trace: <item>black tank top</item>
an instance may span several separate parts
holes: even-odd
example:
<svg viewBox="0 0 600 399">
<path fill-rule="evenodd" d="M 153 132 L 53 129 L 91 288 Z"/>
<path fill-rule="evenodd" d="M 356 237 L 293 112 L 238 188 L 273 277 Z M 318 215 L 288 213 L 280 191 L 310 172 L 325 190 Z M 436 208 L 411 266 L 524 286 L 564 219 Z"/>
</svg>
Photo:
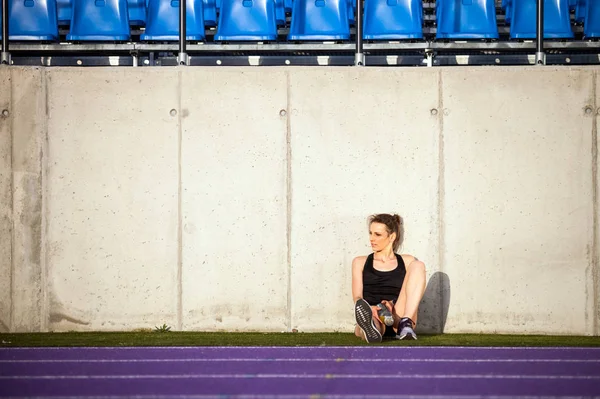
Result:
<svg viewBox="0 0 600 399">
<path fill-rule="evenodd" d="M 373 268 L 373 263 L 374 255 L 370 253 L 365 263 L 363 271 L 363 298 L 371 305 L 375 305 L 379 303 L 383 300 L 396 301 L 399 295 L 406 273 L 405 265 L 401 256 L 395 253 L 398 264 L 397 268 L 390 271 L 379 271 Z"/>
</svg>

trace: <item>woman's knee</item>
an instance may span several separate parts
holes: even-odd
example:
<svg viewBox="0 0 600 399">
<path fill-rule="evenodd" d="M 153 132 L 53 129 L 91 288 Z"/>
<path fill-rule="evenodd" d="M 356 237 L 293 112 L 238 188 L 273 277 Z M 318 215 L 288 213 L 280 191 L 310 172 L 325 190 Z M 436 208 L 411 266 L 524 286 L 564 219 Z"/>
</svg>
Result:
<svg viewBox="0 0 600 399">
<path fill-rule="evenodd" d="M 419 260 L 415 260 L 409 264 L 407 268 L 407 273 L 412 273 L 416 272 L 417 273 L 422 273 L 424 276 L 426 272 L 426 268 L 425 263 Z"/>
</svg>

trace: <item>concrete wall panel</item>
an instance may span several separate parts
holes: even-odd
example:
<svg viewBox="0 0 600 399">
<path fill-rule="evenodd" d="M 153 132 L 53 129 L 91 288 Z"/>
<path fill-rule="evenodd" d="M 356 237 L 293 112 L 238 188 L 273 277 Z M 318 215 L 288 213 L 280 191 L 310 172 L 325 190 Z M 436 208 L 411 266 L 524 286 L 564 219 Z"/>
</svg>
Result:
<svg viewBox="0 0 600 399">
<path fill-rule="evenodd" d="M 591 309 L 586 293 L 592 259 L 592 118 L 585 116 L 584 109 L 592 97 L 592 72 L 577 69 L 531 68 L 494 69 L 491 77 L 490 70 L 469 68 L 443 73 L 445 191 L 443 223 L 445 227 L 444 267 L 452 286 L 448 332 L 549 333 L 592 334 Z"/>
<path fill-rule="evenodd" d="M 177 271 L 178 235 L 178 118 L 169 112 L 178 108 L 177 74 L 168 69 L 142 70 L 104 68 L 95 70 L 85 69 L 58 69 L 49 71 L 49 95 L 47 177 L 47 260 L 49 271 L 50 328 L 56 330 L 110 330 L 153 327 L 163 323 L 176 327 L 178 288 Z"/>
<path fill-rule="evenodd" d="M 292 74 L 290 85 L 292 177 L 292 244 L 292 326 L 302 331 L 318 331 L 329 330 L 352 331 L 354 321 L 351 290 L 351 263 L 354 256 L 370 254 L 367 221 L 368 215 L 381 212 L 400 213 L 404 218 L 406 240 L 401 252 L 415 254 L 427 264 L 430 275 L 438 270 L 438 152 L 439 114 L 435 115 L 438 105 L 438 74 L 435 70 L 416 69 L 410 70 L 350 69 L 314 69 Z M 422 316 L 422 325 L 432 327 L 436 315 Z"/>
<path fill-rule="evenodd" d="M 11 95 L 11 70 L 7 68 L 0 68 L 0 332 L 6 332 L 10 330 L 11 309 L 12 251 L 12 141 L 11 126 L 12 118 Z M 8 115 L 2 114 L 5 109 Z"/>
<path fill-rule="evenodd" d="M 288 312 L 287 218 L 286 109 L 286 73 L 277 70 L 249 69 L 220 70 L 211 68 L 196 69 L 183 73 L 182 90 L 182 199 L 183 233 L 182 247 L 183 325 L 185 329 L 244 331 L 252 330 L 279 331 L 285 329 Z"/>
<path fill-rule="evenodd" d="M 13 264 L 12 289 L 12 331 L 23 332 L 38 331 L 44 328 L 46 320 L 43 314 L 45 283 L 42 255 L 42 220 L 43 216 L 42 201 L 42 154 L 46 129 L 45 84 L 43 70 L 38 68 L 12 68 L 12 141 L 13 191 L 13 240 L 12 260 Z"/>
<path fill-rule="evenodd" d="M 588 290 L 588 301 L 592 302 L 595 311 L 594 330 L 594 335 L 600 335 L 600 248 L 600 231 L 598 225 L 600 221 L 600 201 L 598 197 L 600 190 L 600 178 L 597 172 L 600 168 L 598 156 L 600 152 L 600 143 L 598 139 L 598 134 L 600 131 L 600 72 L 594 70 L 595 90 L 595 122 L 596 146 L 596 158 L 595 162 L 596 172 L 596 188 L 594 202 L 595 200 L 596 223 L 595 230 L 596 236 L 595 251 L 592 272 L 593 290 L 590 294 Z"/>
</svg>

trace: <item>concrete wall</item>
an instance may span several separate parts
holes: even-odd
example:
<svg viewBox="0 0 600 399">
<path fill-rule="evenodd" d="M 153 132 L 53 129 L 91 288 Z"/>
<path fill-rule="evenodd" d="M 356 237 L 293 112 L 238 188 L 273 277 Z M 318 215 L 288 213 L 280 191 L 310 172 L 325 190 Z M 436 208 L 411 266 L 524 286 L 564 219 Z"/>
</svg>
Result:
<svg viewBox="0 0 600 399">
<path fill-rule="evenodd" d="M 357 255 L 369 253 L 366 218 L 370 213 L 399 211 L 405 216 L 406 238 L 404 249 L 421 257 L 429 266 L 430 273 L 439 270 L 438 249 L 439 222 L 438 199 L 439 160 L 438 155 L 440 124 L 439 116 L 431 115 L 431 109 L 437 109 L 439 100 L 438 73 L 425 69 L 393 69 L 384 71 L 376 69 L 349 69 L 344 74 L 334 69 L 315 69 L 300 73 L 290 73 L 291 148 L 291 318 L 292 326 L 302 331 L 316 331 L 324 329 L 349 330 L 353 322 L 351 293 L 351 261 Z"/>
<path fill-rule="evenodd" d="M 592 258 L 589 266 L 592 276 L 592 283 L 588 282 L 586 286 L 586 294 L 595 308 L 595 316 L 593 312 L 591 316 L 593 327 L 593 331 L 595 335 L 600 335 L 600 258 L 598 252 L 600 248 L 600 234 L 598 229 L 599 217 L 599 206 L 598 193 L 600 186 L 600 178 L 598 174 L 599 165 L 598 154 L 600 152 L 598 138 L 598 133 L 600 130 L 600 81 L 598 71 L 594 76 L 594 95 L 589 101 L 593 105 L 586 110 L 596 111 L 595 122 L 593 129 L 592 135 L 596 152 L 592 151 L 593 159 L 593 173 L 595 178 L 593 190 L 594 201 L 593 205 L 594 237 L 594 241 L 592 244 Z"/>
<path fill-rule="evenodd" d="M 369 253 L 366 217 L 374 212 L 399 212 L 404 216 L 406 235 L 403 252 L 416 255 L 427 264 L 429 285 L 419 313 L 420 331 L 583 334 L 600 335 L 598 232 L 598 72 L 591 68 L 160 68 L 38 69 L 0 68 L 0 112 L 6 107 L 10 114 L 0 119 L 0 199 L 0 331 L 125 330 L 167 324 L 183 330 L 270 331 L 351 331 L 353 321 L 349 266 L 354 256 Z"/>
<path fill-rule="evenodd" d="M 0 90 L 0 332 L 8 332 L 11 326 L 12 282 L 12 161 L 12 149 L 11 120 L 9 112 L 11 101 L 11 74 L 0 72 Z"/>
<path fill-rule="evenodd" d="M 287 93 L 286 74 L 283 70 L 266 72 L 260 69 L 232 70 L 221 71 L 209 68 L 200 73 L 181 72 L 181 112 L 182 122 L 181 155 L 182 279 L 182 324 L 184 329 L 217 330 L 258 330 L 279 331 L 287 328 L 289 315 L 288 303 L 287 220 L 287 118 L 279 113 L 286 109 Z"/>
<path fill-rule="evenodd" d="M 46 96 L 45 75 L 39 68 L 2 68 L 0 72 L 0 152 L 2 156 L 0 177 L 1 218 L 0 270 L 1 282 L 0 329 L 14 331 L 39 331 L 45 329 L 46 310 L 44 304 L 44 298 L 47 288 L 42 258 L 43 248 L 43 214 L 42 209 L 44 197 L 42 192 L 43 172 L 42 164 L 43 150 L 46 134 Z"/>
<path fill-rule="evenodd" d="M 448 319 L 447 331 L 488 331 L 544 333 L 548 331 L 592 333 L 595 304 L 593 295 L 594 225 L 593 149 L 595 145 L 592 129 L 595 117 L 585 114 L 585 107 L 593 104 L 594 75 L 586 70 L 546 70 L 524 73 L 508 70 L 495 71 L 492 83 L 484 70 L 460 70 L 443 76 L 444 121 L 444 210 L 442 223 L 444 227 L 444 271 L 450 276 L 453 296 Z M 488 88 L 472 91 L 472 87 Z"/>
</svg>

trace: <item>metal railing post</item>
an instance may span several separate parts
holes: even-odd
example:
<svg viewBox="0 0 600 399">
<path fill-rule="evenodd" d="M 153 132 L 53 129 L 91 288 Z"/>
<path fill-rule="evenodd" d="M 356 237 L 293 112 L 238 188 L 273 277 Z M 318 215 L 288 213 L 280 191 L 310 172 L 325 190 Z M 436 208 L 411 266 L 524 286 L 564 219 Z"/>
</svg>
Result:
<svg viewBox="0 0 600 399">
<path fill-rule="evenodd" d="M 9 32 L 8 9 L 8 0 L 1 0 L 2 10 L 2 39 L 0 57 L 0 64 L 8 65 L 10 64 L 9 41 Z"/>
<path fill-rule="evenodd" d="M 365 64 L 364 60 L 363 45 L 363 4 L 364 0 L 356 0 L 356 44 L 355 59 L 354 66 L 364 66 Z"/>
<path fill-rule="evenodd" d="M 186 50 L 186 12 L 187 14 L 186 0 L 179 0 L 180 4 L 179 21 L 179 53 L 177 59 L 179 65 L 188 65 L 188 56 Z"/>
<path fill-rule="evenodd" d="M 544 0 L 537 0 L 537 4 L 536 39 L 536 44 L 535 65 L 546 65 L 546 55 L 544 51 L 544 46 L 543 42 L 544 38 Z"/>
</svg>

